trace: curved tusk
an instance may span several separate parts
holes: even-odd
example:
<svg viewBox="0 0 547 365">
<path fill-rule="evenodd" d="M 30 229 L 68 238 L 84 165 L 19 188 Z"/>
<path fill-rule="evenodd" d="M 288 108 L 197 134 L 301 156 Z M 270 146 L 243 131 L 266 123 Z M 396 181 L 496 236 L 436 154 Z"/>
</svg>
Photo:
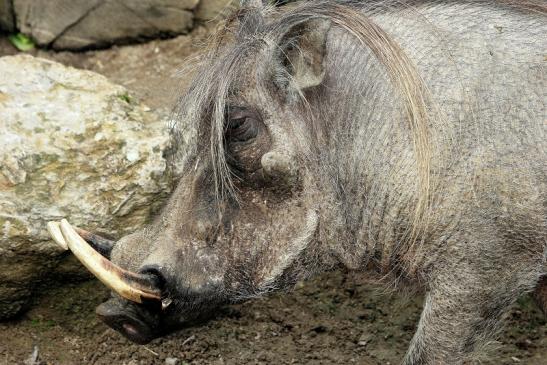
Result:
<svg viewBox="0 0 547 365">
<path fill-rule="evenodd" d="M 47 223 L 47 229 L 51 236 L 58 245 L 65 250 L 68 250 L 68 246 L 64 238 L 60 229 L 60 223 L 58 222 L 51 221 Z"/>
<path fill-rule="evenodd" d="M 161 291 L 155 287 L 151 278 L 146 275 L 140 275 L 123 269 L 109 261 L 93 249 L 89 245 L 74 229 L 64 218 L 60 224 L 60 230 L 68 246 L 81 263 L 104 284 L 119 295 L 126 299 L 134 302 L 141 303 L 143 299 L 150 299 L 161 300 Z"/>
<path fill-rule="evenodd" d="M 77 227 L 73 227 L 76 232 L 96 251 L 107 258 L 109 258 L 112 250 L 116 242 L 112 240 L 107 239 L 98 235 Z"/>
<path fill-rule="evenodd" d="M 116 242 L 112 240 L 107 239 L 98 235 L 77 227 L 73 227 L 76 232 L 95 250 L 105 257 L 109 258 L 112 250 Z M 47 223 L 47 229 L 50 234 L 54 240 L 59 246 L 65 250 L 68 250 L 68 246 L 64 238 L 60 229 L 60 222 L 51 221 Z"/>
</svg>

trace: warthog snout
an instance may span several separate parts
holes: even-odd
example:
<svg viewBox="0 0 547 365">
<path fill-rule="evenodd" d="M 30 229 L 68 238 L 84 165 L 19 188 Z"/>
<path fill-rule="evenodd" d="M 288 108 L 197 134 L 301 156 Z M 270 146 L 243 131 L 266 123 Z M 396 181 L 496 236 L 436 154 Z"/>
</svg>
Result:
<svg viewBox="0 0 547 365">
<path fill-rule="evenodd" d="M 71 250 L 80 261 L 99 279 L 118 295 L 97 307 L 96 312 L 100 319 L 113 329 L 118 331 L 133 342 L 144 344 L 164 333 L 167 327 L 161 325 L 161 317 L 173 301 L 163 292 L 167 282 L 166 275 L 158 265 L 146 265 L 135 272 L 128 271 L 111 262 L 109 258 L 115 242 L 82 229 L 72 227 L 65 219 L 64 220 L 60 222 L 51 222 L 47 225 L 51 235 L 62 248 Z"/>
</svg>

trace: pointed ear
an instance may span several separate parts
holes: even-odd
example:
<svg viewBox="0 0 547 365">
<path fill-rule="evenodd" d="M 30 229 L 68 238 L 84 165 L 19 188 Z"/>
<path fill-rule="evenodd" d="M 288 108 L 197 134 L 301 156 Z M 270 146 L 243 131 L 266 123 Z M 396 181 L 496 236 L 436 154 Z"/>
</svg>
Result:
<svg viewBox="0 0 547 365">
<path fill-rule="evenodd" d="M 279 70 L 276 73 L 276 81 L 277 86 L 283 89 L 290 88 L 296 88 L 296 91 L 301 91 L 305 89 L 319 85 L 323 80 L 325 74 L 324 63 L 326 52 L 326 45 L 327 35 L 331 25 L 330 20 L 325 18 L 316 18 L 295 25 L 284 34 L 278 45 L 279 53 L 277 58 Z"/>
</svg>

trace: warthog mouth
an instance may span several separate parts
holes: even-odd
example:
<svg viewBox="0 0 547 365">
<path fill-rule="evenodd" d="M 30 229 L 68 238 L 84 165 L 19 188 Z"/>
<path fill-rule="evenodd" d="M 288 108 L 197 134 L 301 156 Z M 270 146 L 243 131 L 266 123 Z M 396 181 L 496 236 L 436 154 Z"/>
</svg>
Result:
<svg viewBox="0 0 547 365">
<path fill-rule="evenodd" d="M 80 262 L 104 284 L 113 291 L 122 297 L 132 302 L 139 303 L 143 303 L 143 301 L 163 301 L 163 305 L 169 302 L 168 298 L 162 298 L 162 291 L 159 287 L 157 279 L 154 275 L 137 273 L 126 270 L 113 263 L 104 257 L 87 243 L 64 218 L 61 222 L 49 222 L 47 225 L 48 230 L 56 243 L 66 250 L 70 249 Z M 85 233 L 89 233 L 82 230 L 79 230 Z"/>
<path fill-rule="evenodd" d="M 133 342 L 140 344 L 145 344 L 161 335 L 160 330 L 162 326 L 159 326 L 161 309 L 153 305 L 147 306 L 137 305 L 115 298 L 113 298 L 101 304 L 96 309 L 96 313 L 101 320 L 110 327 L 120 333 Z"/>
</svg>

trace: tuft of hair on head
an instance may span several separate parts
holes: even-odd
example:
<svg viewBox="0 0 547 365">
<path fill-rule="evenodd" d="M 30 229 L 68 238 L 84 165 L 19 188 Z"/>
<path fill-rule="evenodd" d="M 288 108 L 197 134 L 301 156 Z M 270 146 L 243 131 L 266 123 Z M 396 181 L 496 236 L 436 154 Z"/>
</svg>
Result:
<svg viewBox="0 0 547 365">
<path fill-rule="evenodd" d="M 237 14 L 237 18 L 239 22 L 239 26 L 237 28 L 237 39 L 243 40 L 251 38 L 255 36 L 264 25 L 265 21 L 262 11 L 262 8 L 244 8 L 239 10 Z"/>
</svg>

